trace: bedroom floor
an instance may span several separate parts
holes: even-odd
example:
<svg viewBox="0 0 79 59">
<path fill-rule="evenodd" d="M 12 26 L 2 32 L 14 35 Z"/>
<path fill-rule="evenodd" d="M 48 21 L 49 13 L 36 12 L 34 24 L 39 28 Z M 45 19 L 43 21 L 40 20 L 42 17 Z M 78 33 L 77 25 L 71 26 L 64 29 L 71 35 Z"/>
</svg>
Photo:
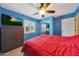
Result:
<svg viewBox="0 0 79 59">
<path fill-rule="evenodd" d="M 0 53 L 0 56 L 22 56 L 23 54 L 21 52 L 22 47 L 18 47 L 20 48 L 17 48 L 6 53 Z"/>
</svg>

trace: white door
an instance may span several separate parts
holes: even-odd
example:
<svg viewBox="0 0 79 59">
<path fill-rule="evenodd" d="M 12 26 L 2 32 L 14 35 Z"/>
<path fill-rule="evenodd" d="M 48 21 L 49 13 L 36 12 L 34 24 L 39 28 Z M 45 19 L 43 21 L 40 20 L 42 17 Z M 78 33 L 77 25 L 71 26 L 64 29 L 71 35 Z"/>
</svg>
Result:
<svg viewBox="0 0 79 59">
<path fill-rule="evenodd" d="M 62 30 L 62 36 L 71 36 L 75 35 L 75 18 L 70 18 L 66 19 L 63 19 L 62 22 L 62 26 L 61 24 Z"/>
</svg>

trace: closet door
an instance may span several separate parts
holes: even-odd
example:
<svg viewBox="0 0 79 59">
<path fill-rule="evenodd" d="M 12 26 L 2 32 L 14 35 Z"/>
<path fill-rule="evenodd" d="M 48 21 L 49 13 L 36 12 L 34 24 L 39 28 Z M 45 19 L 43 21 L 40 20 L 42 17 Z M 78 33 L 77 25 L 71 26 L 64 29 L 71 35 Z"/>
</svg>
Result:
<svg viewBox="0 0 79 59">
<path fill-rule="evenodd" d="M 72 18 L 63 19 L 62 22 L 61 26 L 62 32 L 62 36 L 71 36 L 75 35 L 75 18 L 74 17 Z"/>
<path fill-rule="evenodd" d="M 77 16 L 76 17 L 76 35 L 79 35 L 79 15 Z"/>
</svg>

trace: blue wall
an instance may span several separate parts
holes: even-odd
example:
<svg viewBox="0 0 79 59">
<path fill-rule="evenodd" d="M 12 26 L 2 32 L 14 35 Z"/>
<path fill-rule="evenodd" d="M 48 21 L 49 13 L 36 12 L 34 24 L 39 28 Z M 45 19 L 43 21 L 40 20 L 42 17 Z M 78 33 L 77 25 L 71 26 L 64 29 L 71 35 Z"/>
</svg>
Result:
<svg viewBox="0 0 79 59">
<path fill-rule="evenodd" d="M 61 31 L 62 33 L 61 28 L 61 21 L 64 19 L 74 17 L 78 14 L 79 14 L 79 6 L 74 12 L 64 15 L 59 16 L 55 18 L 52 16 L 46 18 L 41 21 L 44 23 L 49 23 L 50 25 L 50 34 L 59 35 L 61 35 Z M 52 17 L 52 18 L 51 19 L 51 17 Z M 53 25 L 53 26 L 52 27 L 52 25 Z"/>
<path fill-rule="evenodd" d="M 34 22 L 36 22 L 36 32 L 30 33 L 26 33 L 24 36 L 24 40 L 26 40 L 39 35 L 44 34 L 41 30 L 41 22 L 37 19 L 35 19 L 33 18 L 22 14 L 9 10 L 6 9 L 1 7 L 0 9 L 1 13 L 12 16 L 16 18 L 18 18 L 24 20 L 30 20 Z"/>
<path fill-rule="evenodd" d="M 40 22 L 36 22 L 36 32 L 31 33 L 27 33 L 24 37 L 25 40 L 38 36 L 42 34 L 46 34 L 43 32 L 42 33 L 41 26 L 42 23 L 39 21 Z"/>
<path fill-rule="evenodd" d="M 57 17 L 55 18 L 54 25 L 54 35 L 61 35 L 61 31 L 62 33 L 61 28 L 61 21 L 64 19 L 74 17 L 78 14 L 79 14 L 79 7 L 72 13 L 71 13 Z"/>
<path fill-rule="evenodd" d="M 51 17 L 49 27 L 49 31 L 50 35 L 54 35 L 54 17 Z"/>
<path fill-rule="evenodd" d="M 41 22 L 44 23 L 50 23 L 50 20 L 52 16 L 49 17 L 41 19 Z"/>
<path fill-rule="evenodd" d="M 45 18 L 40 21 L 43 23 L 48 23 L 49 25 L 49 34 L 52 35 L 54 34 L 54 17 L 52 16 Z"/>
<path fill-rule="evenodd" d="M 49 23 L 50 25 L 50 35 L 53 35 L 51 34 L 56 35 L 61 35 L 62 30 L 61 29 L 61 21 L 64 19 L 74 17 L 78 14 L 79 14 L 79 7 L 77 7 L 77 8 L 74 12 L 64 15 L 59 16 L 54 18 L 53 16 L 48 17 L 44 19 L 42 19 L 42 22 L 45 23 Z M 52 17 L 52 18 L 51 19 L 51 17 Z"/>
<path fill-rule="evenodd" d="M 79 7 L 78 7 L 75 12 L 76 16 L 78 14 L 79 16 Z"/>
<path fill-rule="evenodd" d="M 0 13 L 6 14 L 6 15 L 9 15 L 19 19 L 18 18 L 23 20 L 30 20 L 34 22 L 36 22 L 36 32 L 33 32 L 33 33 L 28 33 L 24 35 L 24 38 L 26 40 L 36 36 L 41 35 L 41 34 L 44 34 L 44 32 L 41 31 L 41 25 L 42 23 L 49 23 L 50 24 L 50 35 L 53 35 L 54 34 L 54 35 L 61 35 L 61 33 L 62 31 L 61 31 L 61 20 L 68 18 L 75 17 L 76 15 L 79 14 L 79 7 L 76 9 L 76 11 L 73 12 L 73 13 L 70 13 L 65 15 L 60 16 L 55 18 L 53 16 L 48 17 L 44 19 L 41 19 L 42 21 L 39 21 L 38 19 L 34 19 L 34 18 L 22 14 L 19 14 L 20 13 L 14 12 L 10 10 L 7 10 L 7 9 L 3 8 L 2 7 L 0 8 Z M 1 23 L 0 24 L 1 25 Z M 1 21 L 0 21 L 1 22 Z"/>
</svg>

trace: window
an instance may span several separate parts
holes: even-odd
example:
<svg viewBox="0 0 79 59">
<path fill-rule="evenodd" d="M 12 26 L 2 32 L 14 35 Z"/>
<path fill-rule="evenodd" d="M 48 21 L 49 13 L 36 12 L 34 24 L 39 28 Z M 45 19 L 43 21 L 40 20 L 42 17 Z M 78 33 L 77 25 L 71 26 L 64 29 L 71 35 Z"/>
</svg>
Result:
<svg viewBox="0 0 79 59">
<path fill-rule="evenodd" d="M 24 20 L 24 33 L 31 33 L 36 31 L 36 26 L 35 22 L 27 20 Z"/>
</svg>

